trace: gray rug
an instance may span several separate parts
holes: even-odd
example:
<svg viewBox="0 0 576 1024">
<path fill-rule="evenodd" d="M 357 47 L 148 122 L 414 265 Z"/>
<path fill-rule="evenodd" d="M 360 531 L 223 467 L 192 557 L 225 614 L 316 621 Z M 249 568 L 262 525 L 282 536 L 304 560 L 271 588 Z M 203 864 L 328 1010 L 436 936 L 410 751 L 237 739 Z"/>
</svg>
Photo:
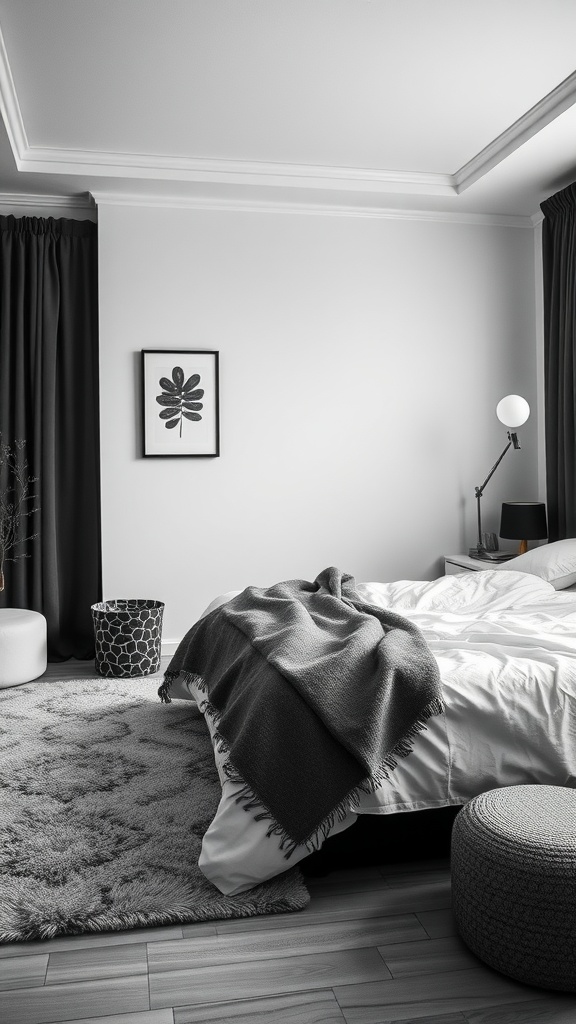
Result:
<svg viewBox="0 0 576 1024">
<path fill-rule="evenodd" d="M 302 909 L 310 898 L 297 867 L 239 896 L 225 897 L 204 878 L 197 865 L 202 838 L 216 811 L 221 792 L 206 724 L 192 703 L 177 701 L 165 706 L 157 699 L 158 678 L 102 679 L 38 681 L 0 691 L 0 942 L 48 938 L 62 935 L 248 916 Z"/>
</svg>

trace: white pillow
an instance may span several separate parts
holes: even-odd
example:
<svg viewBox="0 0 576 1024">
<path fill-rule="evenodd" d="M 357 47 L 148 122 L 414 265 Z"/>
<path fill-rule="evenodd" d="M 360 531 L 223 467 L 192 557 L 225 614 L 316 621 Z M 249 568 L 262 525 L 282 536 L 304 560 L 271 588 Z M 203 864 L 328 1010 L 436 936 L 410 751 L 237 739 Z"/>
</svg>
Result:
<svg viewBox="0 0 576 1024">
<path fill-rule="evenodd" d="M 570 538 L 539 546 L 499 566 L 500 570 L 519 571 L 529 573 L 540 577 L 551 584 L 557 590 L 562 590 L 576 583 L 576 538 Z"/>
</svg>

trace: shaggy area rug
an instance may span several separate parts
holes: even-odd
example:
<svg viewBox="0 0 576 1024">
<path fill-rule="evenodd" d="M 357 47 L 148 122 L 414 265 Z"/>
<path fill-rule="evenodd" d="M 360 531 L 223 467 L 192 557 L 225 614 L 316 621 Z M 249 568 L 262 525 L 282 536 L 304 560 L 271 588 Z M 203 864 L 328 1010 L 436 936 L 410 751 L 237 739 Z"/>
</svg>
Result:
<svg viewBox="0 0 576 1024">
<path fill-rule="evenodd" d="M 0 691 L 0 942 L 41 939 L 62 935 L 248 916 L 302 909 L 310 898 L 297 867 L 238 896 L 225 897 L 201 874 L 197 864 L 202 838 L 215 813 L 221 792 L 207 727 L 193 703 L 177 701 L 165 706 L 157 699 L 158 678 L 98 679 L 34 682 Z"/>
</svg>

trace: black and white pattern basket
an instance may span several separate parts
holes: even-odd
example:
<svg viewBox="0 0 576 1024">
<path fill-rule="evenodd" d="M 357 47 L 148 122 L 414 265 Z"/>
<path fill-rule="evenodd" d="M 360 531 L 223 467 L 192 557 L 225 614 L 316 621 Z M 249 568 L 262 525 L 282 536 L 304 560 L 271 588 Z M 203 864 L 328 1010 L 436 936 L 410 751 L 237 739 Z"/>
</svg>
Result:
<svg viewBox="0 0 576 1024">
<path fill-rule="evenodd" d="M 144 676 L 159 670 L 161 659 L 161 638 L 164 603 L 153 600 L 129 599 L 118 599 L 96 603 L 91 606 L 95 633 L 96 670 L 103 676 L 126 677 Z"/>
<path fill-rule="evenodd" d="M 546 988 L 571 992 L 576 992 L 576 790 L 546 785 L 520 785 L 489 791 L 470 800 L 457 815 L 453 827 L 451 857 L 453 910 L 460 935 L 471 950 L 488 965 L 519 981 Z"/>
</svg>

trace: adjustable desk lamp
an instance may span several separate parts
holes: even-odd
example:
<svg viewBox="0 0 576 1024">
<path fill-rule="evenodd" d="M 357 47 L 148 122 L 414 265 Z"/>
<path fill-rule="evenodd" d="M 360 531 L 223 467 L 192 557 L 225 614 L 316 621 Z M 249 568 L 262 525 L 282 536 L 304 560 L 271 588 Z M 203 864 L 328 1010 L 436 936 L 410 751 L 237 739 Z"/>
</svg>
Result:
<svg viewBox="0 0 576 1024">
<path fill-rule="evenodd" d="M 528 402 L 519 395 L 508 395 L 499 402 L 496 409 L 497 418 L 508 428 L 508 443 L 502 452 L 481 486 L 474 489 L 477 502 L 478 539 L 476 546 L 469 549 L 469 556 L 476 558 L 497 561 L 501 561 L 511 557 L 508 553 L 489 551 L 485 545 L 482 531 L 481 510 L 481 498 L 487 484 L 509 448 L 520 449 L 520 444 L 516 432 L 512 429 L 523 425 L 529 417 L 530 409 Z"/>
</svg>

